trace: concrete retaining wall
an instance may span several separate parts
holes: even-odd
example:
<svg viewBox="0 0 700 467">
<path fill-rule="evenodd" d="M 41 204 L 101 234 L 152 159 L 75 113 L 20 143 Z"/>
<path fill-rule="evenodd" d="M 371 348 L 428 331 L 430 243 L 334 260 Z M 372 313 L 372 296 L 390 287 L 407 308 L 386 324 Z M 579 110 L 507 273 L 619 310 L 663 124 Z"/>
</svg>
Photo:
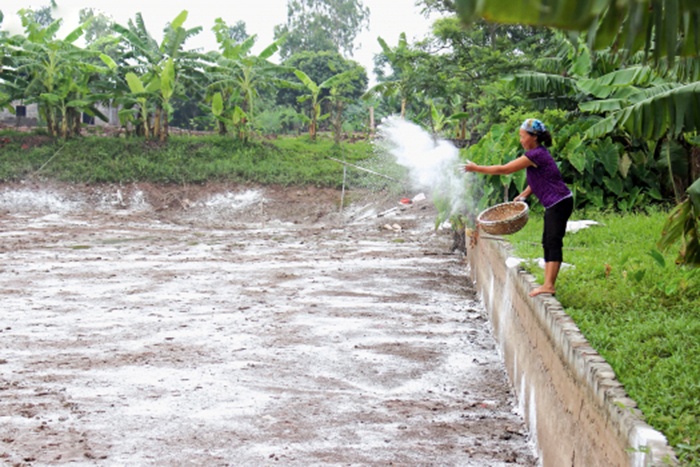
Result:
<svg viewBox="0 0 700 467">
<path fill-rule="evenodd" d="M 580 466 L 588 467 L 677 465 L 677 461 L 664 436 L 644 422 L 635 402 L 628 397 L 609 364 L 593 349 L 557 300 L 549 295 L 532 298 L 527 295 L 535 283 L 535 278 L 518 267 L 508 268 L 506 262 L 512 247 L 505 241 L 482 238 L 466 248 L 469 273 L 483 299 L 511 381 L 518 396 L 521 410 L 529 427 L 544 467 Z"/>
</svg>

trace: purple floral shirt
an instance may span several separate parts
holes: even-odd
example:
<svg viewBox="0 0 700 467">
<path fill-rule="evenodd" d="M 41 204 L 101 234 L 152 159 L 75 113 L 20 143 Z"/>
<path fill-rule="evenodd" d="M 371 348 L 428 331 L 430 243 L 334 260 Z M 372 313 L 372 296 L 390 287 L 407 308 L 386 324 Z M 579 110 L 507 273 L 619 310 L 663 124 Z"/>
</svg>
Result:
<svg viewBox="0 0 700 467">
<path fill-rule="evenodd" d="M 560 201 L 573 195 L 564 182 L 560 172 L 556 163 L 546 147 L 539 146 L 526 152 L 525 156 L 533 162 L 536 166 L 531 166 L 526 169 L 527 181 L 533 193 L 539 200 L 545 208 L 549 208 Z"/>
</svg>

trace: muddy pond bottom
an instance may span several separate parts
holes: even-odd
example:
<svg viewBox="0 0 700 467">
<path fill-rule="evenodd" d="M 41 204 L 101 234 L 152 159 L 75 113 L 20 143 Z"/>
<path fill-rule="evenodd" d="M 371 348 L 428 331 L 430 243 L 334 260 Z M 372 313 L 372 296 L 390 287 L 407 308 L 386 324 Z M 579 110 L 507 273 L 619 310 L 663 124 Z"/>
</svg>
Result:
<svg viewBox="0 0 700 467">
<path fill-rule="evenodd" d="M 158 212 L 144 200 L 137 208 L 86 208 L 86 195 L 71 192 L 70 206 L 64 193 L 57 203 L 6 206 L 0 218 L 2 319 L 0 325 L 0 462 L 21 465 L 387 465 L 532 466 L 538 464 L 482 309 L 471 287 L 460 255 L 449 253 L 451 234 L 434 230 L 434 212 L 416 207 L 399 212 L 389 220 L 371 215 L 371 206 L 331 216 L 331 209 L 296 221 L 275 217 L 273 200 L 257 203 L 255 193 L 225 196 L 227 210 L 212 214 L 212 205 L 191 194 L 187 211 Z"/>
</svg>

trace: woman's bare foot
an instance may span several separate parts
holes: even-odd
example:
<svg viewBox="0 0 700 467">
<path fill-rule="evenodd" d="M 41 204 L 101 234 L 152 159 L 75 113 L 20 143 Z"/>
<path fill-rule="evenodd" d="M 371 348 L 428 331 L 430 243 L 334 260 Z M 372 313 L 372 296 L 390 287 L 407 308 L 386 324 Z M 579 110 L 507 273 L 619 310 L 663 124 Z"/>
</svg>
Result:
<svg viewBox="0 0 700 467">
<path fill-rule="evenodd" d="M 534 297 L 541 294 L 548 294 L 555 295 L 555 285 L 556 279 L 562 262 L 554 262 L 550 261 L 545 263 L 545 271 L 543 285 L 532 290 L 529 294 L 530 297 Z"/>
<path fill-rule="evenodd" d="M 531 291 L 529 294 L 530 297 L 534 297 L 541 294 L 548 294 L 555 295 L 555 290 L 553 287 L 541 286 L 540 286 Z"/>
</svg>

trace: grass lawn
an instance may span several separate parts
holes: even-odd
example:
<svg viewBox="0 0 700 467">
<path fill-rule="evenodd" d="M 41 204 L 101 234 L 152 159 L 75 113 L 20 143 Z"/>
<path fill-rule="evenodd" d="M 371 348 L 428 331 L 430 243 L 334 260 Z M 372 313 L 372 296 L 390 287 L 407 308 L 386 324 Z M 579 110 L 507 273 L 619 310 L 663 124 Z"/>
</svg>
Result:
<svg viewBox="0 0 700 467">
<path fill-rule="evenodd" d="M 602 224 L 567 235 L 565 239 L 564 261 L 573 265 L 560 273 L 557 285 L 557 297 L 592 345 L 610 363 L 627 392 L 638 404 L 648 423 L 666 435 L 670 445 L 674 447 L 683 465 L 700 465 L 700 269 L 678 267 L 674 261 L 678 250 L 661 255 L 655 246 L 668 213 L 659 209 L 649 209 L 648 213 L 624 214 L 593 212 L 575 212 L 571 220 L 590 219 Z M 542 214 L 533 213 L 526 228 L 510 237 L 518 256 L 533 260 L 541 256 Z M 532 261 L 526 266 L 542 282 L 542 271 Z"/>
</svg>

